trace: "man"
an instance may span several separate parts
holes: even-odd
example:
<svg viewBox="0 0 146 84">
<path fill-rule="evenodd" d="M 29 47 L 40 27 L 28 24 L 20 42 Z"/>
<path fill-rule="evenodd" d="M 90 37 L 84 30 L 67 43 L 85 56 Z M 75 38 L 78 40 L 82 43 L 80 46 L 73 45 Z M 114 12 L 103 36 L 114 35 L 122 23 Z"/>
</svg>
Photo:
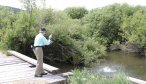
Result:
<svg viewBox="0 0 146 84">
<path fill-rule="evenodd" d="M 34 42 L 34 46 L 33 50 L 37 59 L 37 64 L 35 72 L 35 77 L 43 77 L 41 76 L 46 75 L 48 74 L 44 72 L 43 67 L 43 52 L 42 47 L 46 45 L 49 45 L 53 42 L 51 41 L 52 35 L 49 36 L 49 40 L 47 40 L 44 36 L 46 33 L 46 29 L 45 28 L 41 28 L 39 31 L 39 33 L 35 38 Z"/>
</svg>

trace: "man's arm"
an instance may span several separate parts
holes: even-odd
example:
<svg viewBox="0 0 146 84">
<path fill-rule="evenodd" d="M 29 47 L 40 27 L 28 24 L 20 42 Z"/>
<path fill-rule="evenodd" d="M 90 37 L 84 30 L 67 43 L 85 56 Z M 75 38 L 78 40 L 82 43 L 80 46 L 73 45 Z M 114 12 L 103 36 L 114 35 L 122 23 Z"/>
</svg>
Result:
<svg viewBox="0 0 146 84">
<path fill-rule="evenodd" d="M 44 45 L 49 45 L 53 42 L 49 39 L 48 41 L 44 36 L 43 39 L 42 38 Z"/>
</svg>

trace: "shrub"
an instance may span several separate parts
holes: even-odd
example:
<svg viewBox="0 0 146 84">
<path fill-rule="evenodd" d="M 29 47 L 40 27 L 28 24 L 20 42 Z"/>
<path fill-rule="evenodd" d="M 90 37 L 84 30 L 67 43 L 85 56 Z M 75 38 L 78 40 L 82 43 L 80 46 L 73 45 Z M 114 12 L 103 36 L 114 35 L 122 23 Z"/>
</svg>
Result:
<svg viewBox="0 0 146 84">
<path fill-rule="evenodd" d="M 65 11 L 68 15 L 69 16 L 73 19 L 80 19 L 85 16 L 85 14 L 89 13 L 87 12 L 89 11 L 82 7 L 71 7 L 66 9 L 65 10 Z"/>
<path fill-rule="evenodd" d="M 118 11 L 116 6 L 113 5 L 111 6 L 100 9 L 96 9 L 91 11 L 84 17 L 82 21 L 83 21 L 83 24 L 87 26 L 89 31 L 89 35 L 92 37 L 93 37 L 99 42 L 102 44 L 107 46 L 108 47 L 115 41 L 119 40 L 121 39 L 120 32 L 120 20 L 121 22 L 120 17 L 121 19 L 120 15 L 119 11 Z"/>
<path fill-rule="evenodd" d="M 100 45 L 98 42 L 91 38 L 86 36 L 84 31 L 84 26 L 81 25 L 80 20 L 75 19 L 71 19 L 64 14 L 65 13 L 60 13 L 59 17 L 56 16 L 56 18 L 58 18 L 58 20 L 62 19 L 60 20 L 62 21 L 58 21 L 53 24 L 49 24 L 48 27 L 47 26 L 49 32 L 53 34 L 53 39 L 54 43 L 51 45 L 49 50 L 46 49 L 46 52 L 49 51 L 54 53 L 52 54 L 60 59 L 64 60 L 73 64 L 81 64 L 90 65 L 91 63 L 99 58 L 105 58 L 102 56 L 105 56 L 105 50 L 104 46 Z"/>
</svg>

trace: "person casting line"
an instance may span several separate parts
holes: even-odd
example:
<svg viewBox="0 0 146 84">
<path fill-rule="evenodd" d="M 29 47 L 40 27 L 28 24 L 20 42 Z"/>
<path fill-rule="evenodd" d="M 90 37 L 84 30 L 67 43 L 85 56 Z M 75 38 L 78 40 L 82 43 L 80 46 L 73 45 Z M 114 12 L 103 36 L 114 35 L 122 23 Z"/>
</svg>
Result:
<svg viewBox="0 0 146 84">
<path fill-rule="evenodd" d="M 43 51 L 42 47 L 46 45 L 50 45 L 52 43 L 51 39 L 52 37 L 52 33 L 49 37 L 49 40 L 47 40 L 44 36 L 46 33 L 46 29 L 45 28 L 41 28 L 39 31 L 39 33 L 40 34 L 36 35 L 34 42 L 33 50 L 35 55 L 37 59 L 37 64 L 35 72 L 35 75 L 33 76 L 38 77 L 43 77 L 41 76 L 46 75 L 48 74 L 44 72 L 43 65 Z"/>
</svg>

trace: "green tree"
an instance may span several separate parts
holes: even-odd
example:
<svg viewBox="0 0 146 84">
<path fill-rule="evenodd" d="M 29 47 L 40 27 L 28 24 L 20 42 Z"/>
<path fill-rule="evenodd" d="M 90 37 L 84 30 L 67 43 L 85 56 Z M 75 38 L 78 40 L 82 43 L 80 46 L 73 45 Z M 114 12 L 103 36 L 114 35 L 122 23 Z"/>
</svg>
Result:
<svg viewBox="0 0 146 84">
<path fill-rule="evenodd" d="M 80 19 L 85 16 L 86 13 L 87 15 L 88 11 L 88 10 L 82 7 L 73 7 L 69 8 L 65 9 L 65 10 L 69 16 L 73 19 Z"/>
<path fill-rule="evenodd" d="M 16 15 L 17 19 L 15 21 L 13 25 L 14 28 L 9 29 L 5 29 L 5 33 L 2 38 L 2 40 L 3 42 L 1 43 L 5 45 L 3 47 L 7 49 L 9 49 L 16 50 L 20 52 L 27 53 L 27 50 L 28 52 L 30 48 L 30 44 L 34 43 L 33 42 L 33 39 L 35 35 L 38 30 L 38 22 L 36 18 L 34 17 L 36 16 L 34 12 L 33 15 L 33 17 L 31 17 L 31 24 L 32 24 L 30 27 L 29 23 L 30 25 L 29 21 L 30 17 L 26 12 L 22 12 Z"/>
<path fill-rule="evenodd" d="M 88 29 L 90 33 L 89 32 L 89 36 L 93 37 L 102 44 L 106 45 L 108 47 L 115 41 L 119 41 L 121 38 L 120 32 L 121 32 L 120 28 L 121 16 L 120 12 L 117 7 L 117 5 L 111 5 L 113 6 L 109 6 L 101 9 L 97 9 L 93 10 L 86 15 L 83 19 L 83 24 L 84 24 L 90 29 Z"/>
<path fill-rule="evenodd" d="M 15 16 L 14 18 L 15 14 L 14 13 L 10 11 L 6 8 L 0 8 L 0 29 L 5 28 L 13 28 L 13 24 L 16 18 Z"/>
<path fill-rule="evenodd" d="M 146 46 L 146 37 L 145 39 L 146 35 L 146 27 L 145 29 L 146 23 L 145 25 L 146 19 L 146 12 L 143 11 L 145 10 L 137 10 L 133 15 L 128 17 L 129 18 L 125 18 L 123 24 L 122 23 L 122 28 L 124 32 L 124 35 L 123 35 L 127 40 L 128 42 L 136 44 L 140 44 L 142 46 Z"/>
</svg>

